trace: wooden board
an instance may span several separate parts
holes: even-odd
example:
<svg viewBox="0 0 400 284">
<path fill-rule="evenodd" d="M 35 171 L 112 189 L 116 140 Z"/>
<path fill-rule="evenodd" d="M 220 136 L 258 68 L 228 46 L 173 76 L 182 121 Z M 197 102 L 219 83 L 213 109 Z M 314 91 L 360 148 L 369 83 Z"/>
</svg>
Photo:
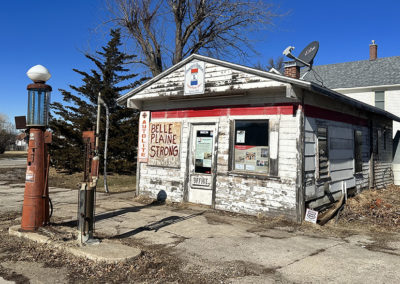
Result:
<svg viewBox="0 0 400 284">
<path fill-rule="evenodd" d="M 148 164 L 153 166 L 174 167 L 180 167 L 180 155 L 181 133 L 181 122 L 150 122 L 149 149 L 149 157 Z"/>
</svg>

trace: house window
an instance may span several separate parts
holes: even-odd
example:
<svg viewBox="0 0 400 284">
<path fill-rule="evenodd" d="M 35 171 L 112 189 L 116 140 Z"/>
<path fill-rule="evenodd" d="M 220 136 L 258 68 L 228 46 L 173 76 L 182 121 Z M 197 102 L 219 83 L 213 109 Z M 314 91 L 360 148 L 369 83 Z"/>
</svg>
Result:
<svg viewBox="0 0 400 284">
<path fill-rule="evenodd" d="M 328 165 L 328 135 L 327 128 L 325 127 L 318 127 L 317 131 L 318 149 L 318 167 L 319 171 L 318 171 L 320 180 L 321 179 L 330 177 L 329 176 Z"/>
<path fill-rule="evenodd" d="M 385 107 L 385 92 L 383 91 L 376 91 L 375 94 L 375 106 L 381 109 L 384 109 Z"/>
<path fill-rule="evenodd" d="M 356 174 L 357 173 L 362 172 L 362 132 L 357 130 L 355 131 L 354 132 L 354 155 L 355 165 L 354 165 Z"/>
<path fill-rule="evenodd" d="M 265 174 L 269 172 L 269 120 L 235 120 L 234 135 L 234 170 L 250 172 L 263 173 Z"/>
</svg>

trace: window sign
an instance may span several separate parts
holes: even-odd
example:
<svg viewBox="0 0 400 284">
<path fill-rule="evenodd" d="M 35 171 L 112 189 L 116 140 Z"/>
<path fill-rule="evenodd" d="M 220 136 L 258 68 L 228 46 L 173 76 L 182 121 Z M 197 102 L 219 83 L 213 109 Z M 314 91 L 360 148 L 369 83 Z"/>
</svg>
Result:
<svg viewBox="0 0 400 284">
<path fill-rule="evenodd" d="M 237 130 L 236 135 L 237 135 L 236 138 L 237 143 L 245 143 L 245 130 Z"/>
<path fill-rule="evenodd" d="M 213 131 L 197 131 L 196 139 L 195 152 L 195 173 L 202 173 L 211 174 L 212 161 L 213 143 Z"/>
<path fill-rule="evenodd" d="M 264 173 L 269 173 L 269 146 L 268 139 L 269 135 L 268 120 L 241 120 L 235 122 L 235 129 L 234 158 L 234 170 Z"/>
</svg>

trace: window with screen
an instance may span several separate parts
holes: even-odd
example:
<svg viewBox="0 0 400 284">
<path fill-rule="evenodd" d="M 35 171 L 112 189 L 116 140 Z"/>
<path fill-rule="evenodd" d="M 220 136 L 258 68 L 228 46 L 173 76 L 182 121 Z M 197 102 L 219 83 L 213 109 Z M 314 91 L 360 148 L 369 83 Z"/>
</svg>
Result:
<svg viewBox="0 0 400 284">
<path fill-rule="evenodd" d="M 385 92 L 383 91 L 376 91 L 375 94 L 375 106 L 381 109 L 384 109 L 385 103 Z"/>
<path fill-rule="evenodd" d="M 318 162 L 319 160 L 318 167 L 319 171 L 318 171 L 320 180 L 321 179 L 330 177 L 329 176 L 328 163 L 328 135 L 327 128 L 325 127 L 318 127 L 317 131 L 318 147 Z"/>
<path fill-rule="evenodd" d="M 362 132 L 357 130 L 355 131 L 354 132 L 354 154 L 355 172 L 357 173 L 362 172 Z"/>
<path fill-rule="evenodd" d="M 268 120 L 235 120 L 234 135 L 234 170 L 241 171 L 261 173 L 265 174 L 269 172 L 269 125 Z"/>
</svg>

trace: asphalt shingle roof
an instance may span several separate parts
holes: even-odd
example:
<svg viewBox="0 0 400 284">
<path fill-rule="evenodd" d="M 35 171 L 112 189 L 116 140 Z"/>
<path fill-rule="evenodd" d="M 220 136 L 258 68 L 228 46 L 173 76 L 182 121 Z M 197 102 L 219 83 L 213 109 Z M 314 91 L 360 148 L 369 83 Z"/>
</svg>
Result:
<svg viewBox="0 0 400 284">
<path fill-rule="evenodd" d="M 314 71 L 322 78 L 323 86 L 331 89 L 361 87 L 387 85 L 400 84 L 400 56 L 392 56 L 394 57 L 379 58 L 375 60 L 366 60 L 333 64 L 325 65 L 313 66 Z M 312 71 L 305 76 L 304 80 L 316 83 L 320 85 L 322 84 L 317 80 Z M 301 75 L 308 69 L 304 67 L 301 71 Z"/>
</svg>

